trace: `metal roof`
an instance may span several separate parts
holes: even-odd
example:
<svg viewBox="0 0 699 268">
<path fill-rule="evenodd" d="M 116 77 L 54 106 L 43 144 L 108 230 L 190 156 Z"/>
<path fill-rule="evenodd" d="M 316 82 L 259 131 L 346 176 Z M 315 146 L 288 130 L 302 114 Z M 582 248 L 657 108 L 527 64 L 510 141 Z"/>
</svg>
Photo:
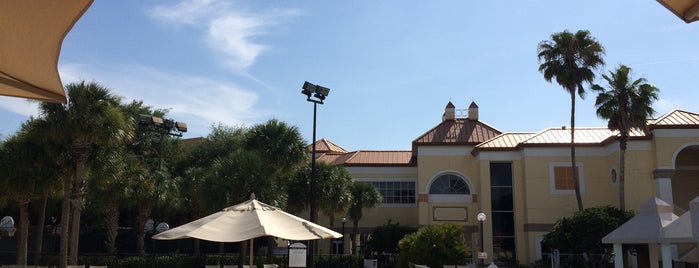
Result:
<svg viewBox="0 0 699 268">
<path fill-rule="evenodd" d="M 504 133 L 492 139 L 480 144 L 475 147 L 478 149 L 484 150 L 493 149 L 514 149 L 522 142 L 536 135 L 536 133 Z"/>
<path fill-rule="evenodd" d="M 348 151 L 334 143 L 324 138 L 321 139 L 315 142 L 316 149 L 316 153 L 327 153 L 331 152 L 340 153 L 347 153 Z M 312 144 L 307 147 L 307 148 L 309 152 L 313 150 L 312 149 L 313 144 Z"/>
<path fill-rule="evenodd" d="M 411 151 L 354 151 L 341 154 L 332 153 L 322 154 L 316 160 L 338 165 L 353 166 L 414 166 L 416 163 Z"/>
<path fill-rule="evenodd" d="M 665 128 L 695 128 L 699 127 L 699 114 L 685 111 L 681 110 L 672 110 L 666 114 L 650 123 L 649 126 L 650 129 Z"/>
<path fill-rule="evenodd" d="M 424 145 L 429 144 L 434 145 L 457 144 L 471 144 L 475 145 L 484 142 L 493 138 L 500 134 L 500 131 L 488 125 L 477 120 L 461 119 L 445 120 L 413 141 L 413 145 Z"/>
</svg>

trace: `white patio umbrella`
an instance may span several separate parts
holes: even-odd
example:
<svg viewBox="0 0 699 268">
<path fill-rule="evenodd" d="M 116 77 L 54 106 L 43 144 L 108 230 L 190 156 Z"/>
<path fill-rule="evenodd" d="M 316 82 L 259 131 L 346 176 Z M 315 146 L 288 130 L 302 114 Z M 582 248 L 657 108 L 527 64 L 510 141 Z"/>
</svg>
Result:
<svg viewBox="0 0 699 268">
<path fill-rule="evenodd" d="M 257 237 L 272 236 L 289 240 L 311 240 L 329 238 L 340 238 L 342 235 L 329 229 L 288 213 L 276 207 L 257 201 L 252 193 L 250 200 L 224 209 L 218 212 L 194 221 L 155 235 L 152 239 L 167 240 L 194 238 L 217 242 L 236 242 L 251 240 L 250 252 L 250 265 L 252 265 L 252 239 Z"/>
<path fill-rule="evenodd" d="M 0 66 L 0 95 L 34 99 L 45 101 L 66 103 L 66 95 L 58 72 L 57 65 L 63 40 L 72 27 L 90 6 L 94 0 L 74 0 L 66 1 L 44 0 L 1 0 L 0 5 Z"/>
</svg>

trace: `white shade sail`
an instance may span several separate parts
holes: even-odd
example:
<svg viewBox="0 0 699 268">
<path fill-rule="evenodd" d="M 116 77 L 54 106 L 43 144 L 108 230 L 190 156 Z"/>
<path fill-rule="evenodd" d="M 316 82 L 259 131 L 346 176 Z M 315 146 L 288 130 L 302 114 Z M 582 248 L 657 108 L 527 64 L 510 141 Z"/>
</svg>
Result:
<svg viewBox="0 0 699 268">
<path fill-rule="evenodd" d="M 63 41 L 67 34 L 92 3 L 92 0 L 74 0 L 66 1 L 44 0 L 2 0 L 0 4 L 0 65 L 0 95 L 41 100 L 46 101 L 67 103 L 66 95 L 58 71 L 57 65 Z"/>
</svg>

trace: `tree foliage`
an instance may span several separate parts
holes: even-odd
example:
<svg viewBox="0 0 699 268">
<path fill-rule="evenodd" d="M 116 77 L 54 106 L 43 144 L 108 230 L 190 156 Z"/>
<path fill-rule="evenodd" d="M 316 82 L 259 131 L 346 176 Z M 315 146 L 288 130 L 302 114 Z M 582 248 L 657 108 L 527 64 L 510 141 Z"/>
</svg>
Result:
<svg viewBox="0 0 699 268">
<path fill-rule="evenodd" d="M 570 136 L 571 142 L 571 165 L 578 209 L 578 210 L 584 210 L 580 189 L 578 175 L 575 168 L 576 164 L 575 141 L 575 105 L 576 93 L 583 99 L 585 95 L 585 90 L 582 83 L 592 83 L 595 76 L 594 70 L 604 65 L 604 61 L 602 57 L 605 53 L 602 45 L 586 30 L 580 30 L 575 33 L 567 31 L 552 34 L 551 39 L 540 42 L 538 46 L 538 58 L 541 63 L 538 70 L 543 74 L 546 81 L 550 82 L 554 79 L 560 85 L 570 94 L 571 102 L 571 112 L 570 116 L 571 126 Z"/>
<path fill-rule="evenodd" d="M 607 120 L 609 129 L 619 131 L 619 143 L 620 151 L 619 162 L 620 166 L 619 179 L 619 194 L 620 200 L 619 207 L 625 211 L 625 154 L 630 133 L 634 129 L 648 133 L 647 125 L 647 121 L 655 112 L 651 104 L 658 99 L 658 89 L 652 85 L 648 84 L 644 78 L 640 78 L 632 81 L 630 75 L 631 69 L 624 65 L 620 65 L 614 72 L 610 71 L 608 75 L 601 75 L 608 84 L 606 88 L 596 84 L 592 86 L 592 90 L 598 92 L 595 105 L 598 117 Z"/>
<path fill-rule="evenodd" d="M 441 267 L 446 264 L 465 264 L 467 258 L 470 253 L 470 249 L 465 243 L 464 234 L 461 226 L 450 224 L 444 224 L 442 225 L 427 226 L 420 228 L 416 233 L 408 234 L 398 242 L 399 250 L 398 260 L 400 267 L 407 267 L 408 263 L 425 264 L 430 267 Z"/>
<path fill-rule="evenodd" d="M 572 216 L 559 219 L 556 223 L 553 230 L 544 237 L 544 244 L 553 249 L 557 249 L 561 252 L 577 254 L 585 253 L 588 254 L 595 254 L 598 258 L 589 258 L 589 263 L 602 262 L 606 260 L 611 252 L 611 245 L 601 243 L 602 238 L 614 230 L 633 217 L 634 213 L 630 211 L 623 211 L 617 208 L 610 206 L 600 206 L 598 207 L 593 207 L 574 213 Z"/>
<path fill-rule="evenodd" d="M 371 237 L 367 242 L 367 251 L 374 253 L 398 254 L 398 242 L 408 234 L 416 232 L 416 228 L 401 225 L 397 222 L 393 223 L 390 219 L 386 224 L 374 228 L 372 232 Z"/>
</svg>

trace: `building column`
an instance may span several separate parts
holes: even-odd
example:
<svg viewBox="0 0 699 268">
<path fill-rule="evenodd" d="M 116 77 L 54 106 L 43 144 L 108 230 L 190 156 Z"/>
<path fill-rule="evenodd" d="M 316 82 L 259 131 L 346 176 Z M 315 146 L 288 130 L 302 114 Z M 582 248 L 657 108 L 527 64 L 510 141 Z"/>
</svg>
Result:
<svg viewBox="0 0 699 268">
<path fill-rule="evenodd" d="M 652 243 L 648 245 L 649 255 L 650 267 L 653 268 L 660 268 L 659 264 L 661 260 L 665 258 L 663 256 L 659 256 L 659 251 L 658 244 Z"/>
<path fill-rule="evenodd" d="M 617 268 L 622 268 L 624 267 L 623 260 L 624 254 L 621 243 L 614 243 L 613 247 L 614 257 L 614 267 Z"/>
<path fill-rule="evenodd" d="M 656 181 L 657 187 L 657 194 L 656 192 L 657 197 L 674 207 L 672 192 L 672 188 L 671 179 L 675 174 L 675 169 L 662 169 L 658 168 L 653 171 L 653 175 Z"/>
<path fill-rule="evenodd" d="M 671 245 L 666 243 L 662 243 L 661 245 L 662 268 L 672 268 L 672 262 Z"/>
</svg>

